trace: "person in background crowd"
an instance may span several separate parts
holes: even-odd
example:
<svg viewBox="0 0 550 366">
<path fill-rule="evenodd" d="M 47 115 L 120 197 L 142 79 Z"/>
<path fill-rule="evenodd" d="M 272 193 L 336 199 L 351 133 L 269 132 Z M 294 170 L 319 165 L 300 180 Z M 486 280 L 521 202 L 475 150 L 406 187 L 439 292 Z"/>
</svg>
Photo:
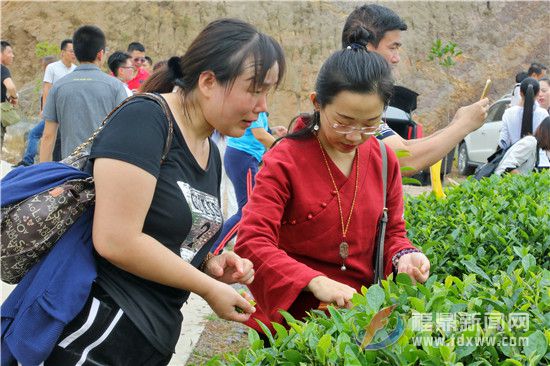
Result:
<svg viewBox="0 0 550 366">
<path fill-rule="evenodd" d="M 538 93 L 537 103 L 538 101 L 540 107 L 546 110 L 550 113 L 550 79 L 546 77 L 539 80 L 540 88 L 539 95 Z"/>
<path fill-rule="evenodd" d="M 61 42 L 60 50 L 61 48 L 60 60 L 47 64 L 46 65 L 43 82 L 43 89 L 41 98 L 40 111 L 41 121 L 34 127 L 30 130 L 27 143 L 27 147 L 22 160 L 14 166 L 28 166 L 34 164 L 34 160 L 38 150 L 38 146 L 44 130 L 45 122 L 43 118 L 43 109 L 49 93 L 52 87 L 55 82 L 71 72 L 77 67 L 74 63 L 76 59 L 74 51 L 72 39 L 66 39 Z M 58 131 L 52 160 L 57 161 L 61 159 L 60 142 L 60 135 Z"/>
<path fill-rule="evenodd" d="M 0 41 L 1 45 L 1 57 L 0 61 L 1 65 L 1 103 L 7 102 L 11 103 L 15 107 L 18 103 L 18 95 L 16 86 L 11 77 L 11 73 L 7 66 L 11 66 L 13 62 L 14 58 L 14 54 L 13 49 L 10 43 L 5 40 Z M 2 123 L 1 127 L 0 138 L 0 145 L 3 145 L 4 137 L 6 130 L 5 126 Z"/>
<path fill-rule="evenodd" d="M 468 106 L 462 107 L 457 111 L 450 125 L 429 136 L 418 139 L 405 140 L 385 124 L 382 127 L 379 137 L 393 150 L 407 150 L 411 155 L 399 158 L 401 165 L 413 168 L 402 173 L 406 175 L 412 175 L 423 169 L 432 165 L 443 158 L 469 133 L 477 129 L 483 124 L 490 101 L 486 98 Z M 351 45 L 346 41 L 350 35 L 358 32 L 367 31 L 370 37 L 366 45 L 367 50 L 375 52 L 383 56 L 392 67 L 396 67 L 400 61 L 399 50 L 401 46 L 401 33 L 407 29 L 407 24 L 395 12 L 388 8 L 377 4 L 369 4 L 357 8 L 348 16 L 342 32 L 342 43 L 343 49 Z M 295 129 L 304 124 L 297 121 Z"/>
<path fill-rule="evenodd" d="M 234 215 L 224 222 L 223 228 L 219 237 L 212 248 L 213 253 L 217 253 L 224 248 L 227 243 L 237 234 L 239 223 L 242 213 L 242 209 L 247 202 L 254 186 L 255 176 L 258 170 L 264 154 L 273 144 L 277 138 L 283 137 L 287 133 L 287 129 L 282 126 L 271 127 L 272 133 L 269 132 L 270 128 L 268 122 L 267 113 L 260 113 L 258 120 L 254 121 L 247 129 L 242 137 L 237 138 L 227 137 L 227 146 L 224 156 L 224 168 L 234 188 L 238 210 Z"/>
<path fill-rule="evenodd" d="M 518 73 L 517 72 L 515 79 L 516 84 L 515 85 L 512 91 L 511 96 L 510 106 L 518 105 L 521 98 L 520 95 L 520 86 L 522 81 L 529 76 L 526 71 L 522 71 Z"/>
<path fill-rule="evenodd" d="M 502 119 L 502 128 L 500 132 L 499 143 L 499 147 L 503 149 L 507 149 L 525 136 L 532 133 L 538 126 L 543 119 L 549 115 L 548 111 L 538 106 L 535 102 L 540 89 L 540 84 L 536 79 L 529 77 L 521 81 L 520 90 L 520 97 L 521 95 L 520 105 L 511 107 L 505 110 Z"/>
<path fill-rule="evenodd" d="M 127 53 L 131 56 L 133 65 L 135 68 L 134 74 L 132 79 L 127 82 L 128 86 L 133 93 L 139 90 L 141 86 L 149 76 L 149 72 L 143 68 L 143 65 L 146 60 L 145 57 L 145 47 L 141 43 L 137 42 L 133 42 L 128 45 Z"/>
<path fill-rule="evenodd" d="M 74 52 L 80 64 L 75 70 L 58 80 L 49 92 L 43 114 L 46 121 L 40 149 L 40 162 L 51 161 L 58 128 L 61 133 L 61 153 L 63 159 L 74 151 L 73 150 L 90 137 L 99 126 L 106 115 L 128 96 L 122 82 L 101 71 L 100 67 L 104 62 L 106 42 L 104 32 L 96 26 L 88 25 L 78 28 L 73 36 Z"/>
<path fill-rule="evenodd" d="M 119 79 L 124 85 L 124 87 L 128 96 L 131 96 L 133 93 L 128 87 L 126 83 L 133 78 L 135 68 L 132 63 L 131 56 L 124 52 L 120 51 L 116 51 L 110 55 L 107 62 L 109 68 L 115 77 Z"/>
<path fill-rule="evenodd" d="M 154 64 L 153 69 L 153 71 L 157 71 L 160 68 L 167 65 L 167 60 L 162 60 Z"/>
<path fill-rule="evenodd" d="M 517 174 L 521 174 L 525 175 L 530 173 L 536 168 L 548 169 L 550 166 L 550 117 L 546 117 L 540 124 L 535 131 L 534 135 L 528 135 L 522 138 L 511 147 L 505 154 L 503 158 L 495 170 L 495 174 L 500 175 L 506 173 Z"/>
<path fill-rule="evenodd" d="M 46 104 L 47 97 L 54 83 L 55 82 L 76 69 L 77 66 L 74 63 L 76 60 L 73 43 L 72 39 L 66 39 L 61 42 L 61 48 L 60 60 L 53 63 L 47 66 L 45 71 L 43 83 L 42 106 Z"/>
<path fill-rule="evenodd" d="M 97 278 L 87 303 L 79 315 L 67 325 L 45 366 L 75 365 L 80 359 L 81 364 L 100 365 L 165 365 L 169 363 L 181 332 L 182 306 L 192 292 L 202 296 L 220 318 L 245 322 L 256 309 L 229 284 L 234 283 L 248 284 L 255 278 L 251 262 L 230 251 L 214 257 L 208 254 L 222 224 L 220 201 L 221 162 L 218 150 L 209 137 L 215 128 L 227 136 L 240 137 L 261 112 L 267 111 L 267 93 L 283 79 L 285 63 L 282 47 L 274 40 L 241 20 L 221 19 L 209 24 L 190 45 L 183 56 L 170 58 L 169 66 L 153 74 L 143 85 L 144 92 L 160 93 L 175 120 L 170 148 L 162 163 L 161 159 L 169 133 L 167 116 L 156 102 L 138 97 L 125 105 L 111 118 L 94 142 L 91 153 L 89 169 L 93 170 L 96 194 L 93 224 L 93 243 L 97 253 Z M 73 332 L 83 326 L 87 329 L 76 340 Z M 108 331 L 109 336 L 99 341 L 97 336 Z"/>
<path fill-rule="evenodd" d="M 147 56 L 145 56 L 145 61 L 142 66 L 150 75 L 153 71 L 153 61 L 151 57 Z"/>
<path fill-rule="evenodd" d="M 321 302 L 350 307 L 352 295 L 362 287 L 373 283 L 377 226 L 385 206 L 388 214 L 383 267 L 385 277 L 394 271 L 408 273 L 414 281 L 425 282 L 429 275 L 430 263 L 426 257 L 407 240 L 403 214 L 403 198 L 401 176 L 398 160 L 392 150 L 387 148 L 387 204 L 383 204 L 382 147 L 374 136 L 380 129 L 382 115 L 389 102 L 393 87 L 391 68 L 381 55 L 366 50 L 370 34 L 367 30 L 350 35 L 350 47 L 333 53 L 324 63 L 318 75 L 314 91 L 310 96 L 315 113 L 302 118 L 306 125 L 296 133 L 288 135 L 263 156 L 264 164 L 256 176 L 256 186 L 244 209 L 234 252 L 252 261 L 255 269 L 255 280 L 249 287 L 257 303 L 257 311 L 252 317 L 269 325 L 283 320 L 280 310 L 287 311 L 296 318 L 303 318 L 307 312 L 318 308 Z M 256 321 L 252 319 L 246 324 L 261 331 Z"/>
<path fill-rule="evenodd" d="M 537 62 L 533 62 L 530 66 L 527 72 L 521 72 L 516 75 L 516 85 L 512 92 L 512 97 L 510 102 L 510 106 L 516 106 L 520 105 L 521 97 L 520 88 L 520 84 L 526 77 L 530 77 L 539 80 L 546 76 L 547 68 L 546 66 L 542 64 Z"/>
</svg>

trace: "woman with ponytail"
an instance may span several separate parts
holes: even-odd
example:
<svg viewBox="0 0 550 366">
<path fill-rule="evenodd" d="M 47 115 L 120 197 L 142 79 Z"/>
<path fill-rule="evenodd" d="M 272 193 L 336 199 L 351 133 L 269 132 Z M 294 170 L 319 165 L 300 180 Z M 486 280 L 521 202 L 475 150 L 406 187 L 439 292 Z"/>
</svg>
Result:
<svg viewBox="0 0 550 366">
<path fill-rule="evenodd" d="M 549 115 L 547 111 L 539 106 L 535 101 L 540 89 L 539 82 L 535 79 L 530 77 L 524 79 L 520 85 L 520 93 L 521 99 L 519 105 L 508 108 L 504 113 L 502 119 L 502 128 L 500 132 L 499 143 L 499 147 L 503 149 L 507 149 L 525 136 L 533 134 L 543 119 Z"/>
<path fill-rule="evenodd" d="M 310 96 L 314 112 L 301 118 L 302 128 L 296 133 L 287 136 L 264 155 L 264 164 L 257 175 L 254 191 L 244 209 L 235 248 L 237 254 L 252 261 L 255 269 L 255 280 L 249 287 L 256 300 L 258 310 L 246 324 L 259 330 L 256 318 L 268 326 L 273 322 L 282 322 L 281 309 L 289 312 L 297 318 L 302 318 L 308 311 L 318 308 L 321 302 L 350 307 L 353 294 L 374 281 L 374 257 L 378 221 L 384 210 L 382 174 L 382 149 L 387 150 L 387 199 L 386 204 L 388 217 L 384 251 L 383 270 L 385 276 L 393 271 L 408 273 L 414 281 L 424 282 L 428 279 L 430 265 L 428 259 L 407 240 L 403 215 L 403 198 L 399 165 L 395 154 L 389 149 L 381 147 L 374 136 L 379 130 L 384 109 L 388 104 L 393 86 L 390 67 L 383 57 L 366 49 L 367 33 L 354 33 L 348 47 L 331 55 L 322 66 L 318 75 L 315 90 Z"/>
<path fill-rule="evenodd" d="M 183 56 L 171 58 L 167 65 L 157 70 L 143 86 L 142 91 L 157 94 L 161 99 L 132 98 L 113 114 L 92 146 L 89 167 L 95 179 L 96 199 L 93 227 L 93 241 L 96 252 L 98 274 L 87 303 L 77 317 L 66 326 L 58 344 L 44 365 L 167 365 L 170 360 L 181 332 L 181 307 L 192 291 L 204 298 L 220 318 L 245 322 L 256 309 L 228 284 L 252 282 L 254 274 L 251 262 L 233 253 L 225 253 L 214 257 L 209 252 L 222 225 L 220 202 L 221 161 L 216 145 L 209 138 L 215 128 L 225 135 L 239 137 L 266 109 L 266 94 L 280 82 L 286 65 L 282 49 L 276 41 L 243 21 L 232 19 L 221 19 L 210 23 L 191 44 Z"/>
<path fill-rule="evenodd" d="M 525 175 L 530 173 L 535 169 L 548 169 L 550 166 L 550 117 L 546 117 L 536 129 L 534 134 L 525 136 L 512 146 L 505 154 L 502 160 L 495 170 L 494 174 L 501 175 L 505 173 L 516 174 L 521 174 Z"/>
</svg>

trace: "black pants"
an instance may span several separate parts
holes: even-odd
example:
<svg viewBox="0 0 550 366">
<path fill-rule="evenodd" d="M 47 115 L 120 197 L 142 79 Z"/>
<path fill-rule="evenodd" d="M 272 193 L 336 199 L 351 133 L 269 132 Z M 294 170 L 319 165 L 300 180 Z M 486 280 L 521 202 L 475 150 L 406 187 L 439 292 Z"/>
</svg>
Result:
<svg viewBox="0 0 550 366">
<path fill-rule="evenodd" d="M 140 365 L 155 366 L 168 364 L 172 355 L 164 355 L 154 348 L 133 323 L 105 291 L 95 284 L 83 310 L 65 328 L 49 358 L 44 362 L 44 366 L 62 366 L 69 365 L 98 366 L 102 365 L 109 366 Z"/>
</svg>

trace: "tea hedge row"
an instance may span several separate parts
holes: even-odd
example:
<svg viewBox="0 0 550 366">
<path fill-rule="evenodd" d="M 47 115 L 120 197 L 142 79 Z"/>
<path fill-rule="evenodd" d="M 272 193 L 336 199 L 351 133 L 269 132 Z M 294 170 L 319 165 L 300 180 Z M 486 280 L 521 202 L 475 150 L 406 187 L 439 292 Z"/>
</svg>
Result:
<svg viewBox="0 0 550 366">
<path fill-rule="evenodd" d="M 412 285 L 408 276 L 399 275 L 394 283 L 391 278 L 380 286 L 372 286 L 353 297 L 354 307 L 348 311 L 329 308 L 330 316 L 316 310 L 302 322 L 285 313 L 290 330 L 275 324 L 276 334 L 269 336 L 270 344 L 264 345 L 254 330 L 249 333 L 250 347 L 237 353 L 214 357 L 206 365 L 488 365 L 550 365 L 550 270 L 549 266 L 550 228 L 550 172 L 528 176 L 512 176 L 486 179 L 480 182 L 470 180 L 448 191 L 446 200 L 438 200 L 430 195 L 407 200 L 406 215 L 409 234 L 415 244 L 421 246 L 432 262 L 432 275 L 426 284 Z M 390 305 L 396 306 L 385 329 L 378 332 L 371 343 L 390 340 L 401 320 L 405 325 L 402 333 L 396 342 L 378 350 L 366 350 L 359 346 L 367 326 L 379 310 Z M 480 320 L 465 328 L 463 319 Z M 418 319 L 428 321 L 418 329 Z M 523 319 L 521 326 L 510 320 Z"/>
<path fill-rule="evenodd" d="M 422 248 L 431 261 L 433 274 L 462 276 L 462 274 L 474 272 L 490 283 L 492 275 L 500 270 L 506 270 L 510 273 L 524 261 L 537 264 L 546 269 L 550 269 L 550 172 L 546 172 L 529 176 L 510 175 L 500 178 L 496 176 L 480 181 L 470 179 L 459 186 L 446 190 L 447 198 L 441 201 L 430 195 L 407 199 L 405 213 L 408 235 L 414 244 Z"/>
<path fill-rule="evenodd" d="M 289 330 L 275 324 L 276 333 L 268 336 L 271 344 L 265 345 L 254 330 L 249 331 L 250 348 L 241 350 L 239 354 L 230 354 L 215 357 L 206 364 L 211 366 L 228 365 L 471 365 L 528 365 L 533 366 L 550 363 L 550 354 L 547 346 L 550 341 L 550 271 L 534 267 L 533 271 L 525 273 L 522 268 L 517 269 L 510 275 L 504 272 L 496 275 L 494 286 L 485 286 L 477 282 L 475 274 L 464 276 L 463 280 L 448 275 L 442 283 L 432 279 L 423 285 L 412 286 L 409 277 L 399 274 L 396 283 L 384 280 L 383 287 L 374 285 L 353 297 L 354 307 L 348 311 L 329 308 L 330 316 L 315 310 L 306 321 L 295 320 L 288 314 L 284 314 L 290 326 Z M 360 346 L 366 327 L 380 309 L 393 304 L 397 305 L 387 325 L 387 329 L 393 329 L 400 318 L 406 324 L 404 332 L 396 342 L 381 350 L 364 350 Z M 473 314 L 480 322 L 473 322 L 465 327 L 458 315 Z M 521 314 L 527 321 L 522 324 L 510 322 L 510 314 Z M 413 323 L 427 314 L 433 320 L 419 328 Z M 390 331 L 377 334 L 378 339 L 387 337 Z M 448 321 L 442 324 L 441 316 Z M 491 324 L 485 319 L 493 319 Z"/>
</svg>

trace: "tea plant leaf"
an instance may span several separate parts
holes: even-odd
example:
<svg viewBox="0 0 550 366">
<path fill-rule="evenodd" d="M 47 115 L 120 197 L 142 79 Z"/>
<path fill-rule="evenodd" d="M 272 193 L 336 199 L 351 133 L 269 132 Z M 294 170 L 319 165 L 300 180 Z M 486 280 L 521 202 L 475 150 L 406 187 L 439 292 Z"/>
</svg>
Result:
<svg viewBox="0 0 550 366">
<path fill-rule="evenodd" d="M 462 260 L 461 264 L 464 264 L 466 268 L 475 273 L 479 275 L 490 283 L 491 281 L 490 277 L 478 266 L 477 265 L 473 259 L 469 259 L 471 260 Z"/>
<path fill-rule="evenodd" d="M 332 339 L 333 338 L 329 335 L 331 334 L 324 334 L 319 341 L 316 348 L 317 356 L 321 363 L 325 364 L 326 360 L 326 356 L 331 345 Z"/>
<path fill-rule="evenodd" d="M 528 273 L 531 267 L 535 266 L 536 264 L 536 260 L 534 256 L 530 254 L 527 254 L 526 256 L 522 258 L 522 265 L 525 272 Z"/>
<path fill-rule="evenodd" d="M 530 364 L 537 365 L 537 363 L 546 353 L 548 345 L 545 335 L 539 329 L 527 337 L 526 343 L 524 347 L 524 352 L 530 359 Z"/>
<path fill-rule="evenodd" d="M 375 312 L 379 311 L 381 307 L 385 300 L 385 296 L 384 291 L 377 283 L 369 288 L 367 293 L 366 296 L 367 302 L 370 308 Z"/>
<path fill-rule="evenodd" d="M 301 353 L 293 349 L 290 349 L 283 352 L 283 353 L 286 359 L 287 360 L 295 364 L 297 364 L 302 361 L 303 361 L 303 358 Z"/>
</svg>

